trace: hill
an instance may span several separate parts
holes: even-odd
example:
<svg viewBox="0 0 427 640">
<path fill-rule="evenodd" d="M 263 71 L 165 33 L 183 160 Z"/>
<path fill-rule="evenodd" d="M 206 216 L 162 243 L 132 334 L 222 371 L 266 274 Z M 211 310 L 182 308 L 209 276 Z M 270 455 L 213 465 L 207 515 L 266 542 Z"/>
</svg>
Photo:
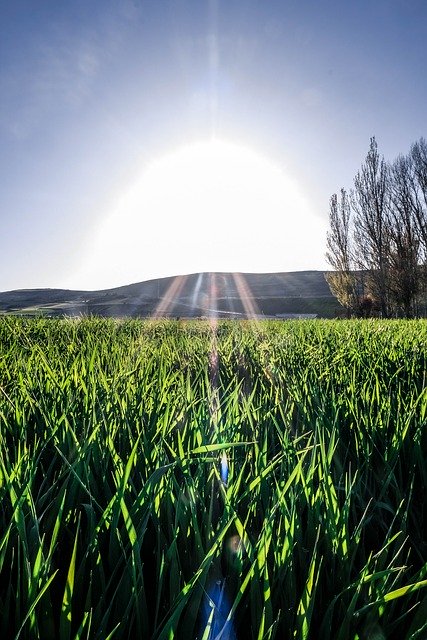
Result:
<svg viewBox="0 0 427 640">
<path fill-rule="evenodd" d="M 98 291 L 79 291 L 59 289 L 24 289 L 0 293 L 0 313 L 60 315 L 97 315 L 113 317 L 203 317 L 210 316 L 243 318 L 252 316 L 283 317 L 299 316 L 308 314 L 320 317 L 333 317 L 340 312 L 341 307 L 330 291 L 322 271 L 303 271 L 278 273 L 199 273 L 156 279 Z"/>
</svg>

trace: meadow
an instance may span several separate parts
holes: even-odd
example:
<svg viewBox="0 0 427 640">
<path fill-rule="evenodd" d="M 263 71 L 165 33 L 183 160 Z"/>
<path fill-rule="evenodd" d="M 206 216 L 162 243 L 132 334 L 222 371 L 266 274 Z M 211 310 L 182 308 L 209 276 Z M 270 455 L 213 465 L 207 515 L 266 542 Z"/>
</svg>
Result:
<svg viewBox="0 0 427 640">
<path fill-rule="evenodd" d="M 95 639 L 306 640 L 424 640 L 427 636 L 427 458 L 426 321 L 210 321 L 0 318 L 0 638 L 73 640 Z"/>
</svg>

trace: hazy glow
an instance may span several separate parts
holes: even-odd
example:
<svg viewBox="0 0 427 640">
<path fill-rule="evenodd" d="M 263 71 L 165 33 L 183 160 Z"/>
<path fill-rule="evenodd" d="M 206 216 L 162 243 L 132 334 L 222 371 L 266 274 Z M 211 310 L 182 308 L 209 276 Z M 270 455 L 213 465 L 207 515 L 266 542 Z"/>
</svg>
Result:
<svg viewBox="0 0 427 640">
<path fill-rule="evenodd" d="M 139 179 L 118 199 L 117 204 L 103 222 L 89 258 L 82 266 L 80 279 L 94 288 L 113 286 L 163 276 L 205 271 L 245 271 L 260 272 L 314 269 L 323 263 L 325 222 L 314 216 L 296 184 L 277 167 L 251 150 L 224 141 L 215 140 L 187 146 L 150 164 L 142 171 Z"/>
</svg>

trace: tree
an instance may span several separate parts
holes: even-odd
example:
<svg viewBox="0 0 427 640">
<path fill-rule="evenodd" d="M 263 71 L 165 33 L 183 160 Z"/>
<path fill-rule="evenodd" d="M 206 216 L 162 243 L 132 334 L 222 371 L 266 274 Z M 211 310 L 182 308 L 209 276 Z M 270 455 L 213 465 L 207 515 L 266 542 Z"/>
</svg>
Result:
<svg viewBox="0 0 427 640">
<path fill-rule="evenodd" d="M 424 262 L 427 258 L 427 141 L 422 137 L 418 142 L 414 143 L 411 148 L 410 156 L 413 168 L 413 173 L 416 184 L 415 219 L 416 218 L 420 240 L 422 244 Z"/>
<path fill-rule="evenodd" d="M 387 164 L 379 154 L 376 139 L 372 136 L 368 153 L 359 171 L 354 178 L 354 188 L 349 194 L 342 188 L 340 200 L 336 194 L 331 197 L 329 218 L 330 228 L 327 235 L 327 259 L 335 271 L 326 275 L 331 291 L 350 312 L 367 315 L 373 311 L 387 317 L 394 313 L 411 317 L 417 314 L 420 294 L 423 287 L 427 290 L 427 142 L 422 138 L 412 146 L 408 156 L 399 155 L 393 163 Z"/>
<path fill-rule="evenodd" d="M 330 199 L 329 217 L 330 229 L 327 234 L 327 248 L 326 259 L 335 271 L 326 274 L 325 277 L 333 294 L 337 297 L 338 301 L 347 309 L 349 315 L 357 311 L 358 303 L 358 297 L 356 277 L 353 268 L 352 252 L 350 231 L 351 223 L 351 212 L 349 200 L 345 189 L 341 189 L 341 196 L 339 202 L 337 194 L 333 194 Z"/>
<path fill-rule="evenodd" d="M 415 313 L 415 303 L 420 290 L 419 264 L 420 256 L 420 241 L 417 226 L 417 187 L 414 175 L 414 169 L 411 157 L 400 155 L 389 168 L 390 202 L 390 211 L 389 215 L 390 227 L 390 290 L 393 301 L 396 307 L 402 309 L 406 317 L 412 317 Z"/>
<path fill-rule="evenodd" d="M 384 158 L 380 158 L 376 139 L 372 137 L 370 143 L 370 147 L 364 163 L 354 179 L 354 191 L 352 197 L 352 206 L 354 213 L 356 261 L 360 269 L 368 271 L 368 281 L 369 292 L 377 303 L 383 317 L 388 317 L 390 309 L 389 298 L 389 266 L 390 244 L 390 226 L 388 216 L 389 206 L 388 170 Z"/>
</svg>

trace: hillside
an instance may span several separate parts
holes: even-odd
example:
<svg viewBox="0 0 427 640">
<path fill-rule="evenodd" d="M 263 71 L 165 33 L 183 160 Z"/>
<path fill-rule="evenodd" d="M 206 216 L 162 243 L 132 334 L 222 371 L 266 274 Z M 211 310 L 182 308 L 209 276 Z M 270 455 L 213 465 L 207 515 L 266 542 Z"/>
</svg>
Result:
<svg viewBox="0 0 427 640">
<path fill-rule="evenodd" d="M 313 314 L 319 317 L 334 317 L 340 310 L 340 305 L 331 294 L 322 271 L 304 271 L 280 273 L 201 273 L 156 279 L 100 291 L 79 291 L 59 289 L 31 289 L 0 292 L 0 313 L 15 313 L 57 315 L 97 315 L 113 317 L 135 316 L 150 317 L 201 317 L 210 316 L 243 318 L 254 316 L 286 317 L 296 315 Z"/>
</svg>

